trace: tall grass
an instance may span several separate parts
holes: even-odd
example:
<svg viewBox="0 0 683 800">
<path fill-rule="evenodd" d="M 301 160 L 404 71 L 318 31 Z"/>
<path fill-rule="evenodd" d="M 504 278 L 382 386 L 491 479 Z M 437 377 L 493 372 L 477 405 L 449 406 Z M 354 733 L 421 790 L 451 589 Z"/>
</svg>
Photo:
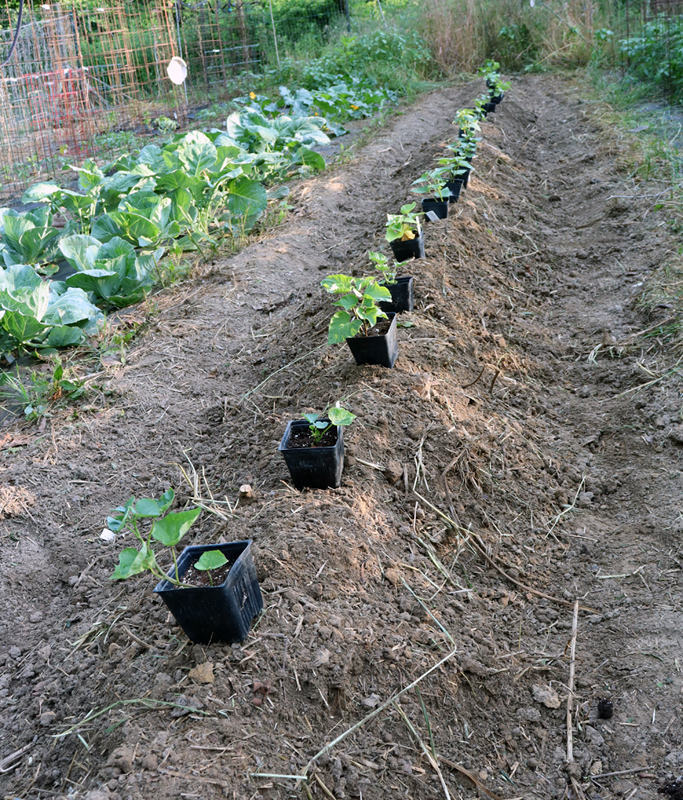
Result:
<svg viewBox="0 0 683 800">
<path fill-rule="evenodd" d="M 569 0 L 565 2 L 536 0 L 533 7 L 528 0 L 427 0 L 414 8 L 414 25 L 430 45 L 434 57 L 443 70 L 454 72 L 472 72 L 488 58 L 496 59 L 507 71 L 541 70 L 553 67 L 574 68 L 587 65 L 593 58 L 597 35 L 608 20 L 601 6 L 589 0 Z"/>
</svg>

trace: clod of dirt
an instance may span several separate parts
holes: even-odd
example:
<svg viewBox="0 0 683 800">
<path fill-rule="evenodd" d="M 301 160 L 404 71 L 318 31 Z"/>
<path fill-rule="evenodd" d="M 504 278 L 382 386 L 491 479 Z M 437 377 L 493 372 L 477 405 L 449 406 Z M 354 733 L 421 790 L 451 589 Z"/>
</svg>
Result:
<svg viewBox="0 0 683 800">
<path fill-rule="evenodd" d="M 401 576 L 400 572 L 396 569 L 392 567 L 385 570 L 385 577 L 392 585 L 397 586 L 401 583 Z"/>
<path fill-rule="evenodd" d="M 363 699 L 361 701 L 363 705 L 369 708 L 375 708 L 379 704 L 381 697 L 374 693 Z"/>
<path fill-rule="evenodd" d="M 239 489 L 239 498 L 240 502 L 244 505 L 248 505 L 256 501 L 257 497 L 255 492 L 252 487 L 248 484 L 242 484 Z"/>
<path fill-rule="evenodd" d="M 612 699 L 604 698 L 599 701 L 598 706 L 598 714 L 599 718 L 604 719 L 610 719 L 613 715 L 613 704 Z"/>
<path fill-rule="evenodd" d="M 672 782 L 665 784 L 658 789 L 659 793 L 668 795 L 674 800 L 683 800 L 683 778 L 680 777 Z"/>
<path fill-rule="evenodd" d="M 108 764 L 113 767 L 120 769 L 122 773 L 126 774 L 132 771 L 133 765 L 133 752 L 132 748 L 126 746 L 122 746 L 113 751 L 108 760 Z"/>
<path fill-rule="evenodd" d="M 532 694 L 535 701 L 541 703 L 548 708 L 555 709 L 560 707 L 561 702 L 557 692 L 549 686 L 534 685 L 532 688 Z"/>
<path fill-rule="evenodd" d="M 263 704 L 264 699 L 267 697 L 271 690 L 271 684 L 269 681 L 263 682 L 256 680 L 254 680 L 252 689 L 254 696 L 252 699 L 252 705 L 259 707 Z"/>
<path fill-rule="evenodd" d="M 213 663 L 208 661 L 198 665 L 189 671 L 188 677 L 196 683 L 203 683 L 208 684 L 214 682 L 214 667 Z"/>
<path fill-rule="evenodd" d="M 384 472 L 384 474 L 387 479 L 392 485 L 398 482 L 403 477 L 403 466 L 397 461 L 393 459 L 389 461 L 389 462 Z"/>
<path fill-rule="evenodd" d="M 683 445 L 683 425 L 680 425 L 673 428 L 669 433 L 669 438 L 677 444 Z"/>
</svg>

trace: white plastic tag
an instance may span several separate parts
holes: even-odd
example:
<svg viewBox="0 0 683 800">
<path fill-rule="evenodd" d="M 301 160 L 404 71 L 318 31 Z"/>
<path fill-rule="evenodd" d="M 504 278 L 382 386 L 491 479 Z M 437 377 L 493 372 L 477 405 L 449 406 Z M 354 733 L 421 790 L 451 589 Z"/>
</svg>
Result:
<svg viewBox="0 0 683 800">
<path fill-rule="evenodd" d="M 434 222 L 438 221 L 440 219 L 434 211 L 430 210 L 425 213 L 427 217 L 430 221 Z"/>
</svg>

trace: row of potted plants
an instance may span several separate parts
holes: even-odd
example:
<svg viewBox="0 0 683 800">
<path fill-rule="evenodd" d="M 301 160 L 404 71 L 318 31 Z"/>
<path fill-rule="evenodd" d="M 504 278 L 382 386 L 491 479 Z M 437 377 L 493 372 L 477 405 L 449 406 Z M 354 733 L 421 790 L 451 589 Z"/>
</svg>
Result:
<svg viewBox="0 0 683 800">
<path fill-rule="evenodd" d="M 132 497 L 106 519 L 110 537 L 131 533 L 137 543 L 122 550 L 112 579 L 126 579 L 147 570 L 160 580 L 155 589 L 189 638 L 198 643 L 243 641 L 263 605 L 249 540 L 188 547 L 176 558 L 175 548 L 200 515 L 200 507 L 169 513 L 175 495 L 171 488 L 158 499 Z M 321 283 L 337 308 L 329 322 L 328 343 L 347 343 L 357 364 L 374 364 L 392 368 L 398 355 L 397 316 L 414 308 L 414 277 L 397 277 L 398 263 L 425 256 L 421 215 L 433 220 L 447 218 L 448 204 L 456 201 L 467 184 L 478 145 L 479 122 L 501 101 L 508 85 L 501 81 L 495 63 L 486 64 L 487 102 L 475 101 L 475 108 L 459 110 L 453 122 L 459 126 L 458 141 L 447 146 L 450 153 L 438 159 L 436 167 L 413 183 L 413 191 L 432 195 L 422 200 L 423 212 L 415 212 L 416 202 L 404 205 L 398 214 L 388 214 L 385 237 L 395 254 L 393 265 L 382 252 L 368 252 L 370 264 L 377 271 L 362 278 L 339 274 L 326 277 Z M 337 403 L 321 414 L 309 413 L 288 423 L 279 446 L 296 489 L 339 487 L 344 465 L 343 431 L 356 417 Z M 160 545 L 169 549 L 174 564 L 166 574 L 158 565 L 156 551 Z"/>
</svg>

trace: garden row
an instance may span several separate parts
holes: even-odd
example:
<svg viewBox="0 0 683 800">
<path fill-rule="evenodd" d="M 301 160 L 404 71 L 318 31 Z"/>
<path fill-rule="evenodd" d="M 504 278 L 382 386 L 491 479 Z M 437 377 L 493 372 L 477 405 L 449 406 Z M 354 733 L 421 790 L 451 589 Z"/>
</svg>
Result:
<svg viewBox="0 0 683 800">
<path fill-rule="evenodd" d="M 242 641 L 248 633 L 252 620 L 262 609 L 262 600 L 248 540 L 186 547 L 177 560 L 174 548 L 201 513 L 199 507 L 166 514 L 175 497 L 171 488 L 158 500 L 132 497 L 107 520 L 110 539 L 128 530 L 136 537 L 139 545 L 122 550 L 113 579 L 125 579 L 148 570 L 160 580 L 156 589 L 190 640 L 201 643 Z M 369 258 L 377 273 L 358 278 L 345 275 L 327 276 L 320 285 L 335 298 L 337 309 L 329 322 L 328 343 L 348 343 L 357 364 L 373 364 L 393 368 L 398 353 L 397 314 L 413 309 L 414 277 L 396 278 L 398 264 L 390 265 L 385 255 L 370 251 Z M 321 414 L 305 414 L 303 419 L 289 422 L 279 446 L 297 489 L 339 487 L 344 463 L 343 429 L 356 417 L 337 403 Z M 459 128 L 457 141 L 447 147 L 451 154 L 439 159 L 434 169 L 412 184 L 419 191 L 428 188 L 432 196 L 422 201 L 428 209 L 431 200 L 446 204 L 436 215 L 431 208 L 426 212 L 428 219 L 446 218 L 449 204 L 456 202 L 468 180 L 477 149 L 480 120 L 495 110 L 508 86 L 500 80 L 495 63 L 489 63 L 486 70 L 488 93 L 476 101 L 474 109 L 460 110 L 454 119 Z M 404 206 L 399 214 L 387 216 L 386 235 L 399 265 L 412 258 L 424 258 L 424 235 L 415 203 Z M 158 565 L 154 551 L 155 543 L 170 548 L 174 566 L 166 574 Z M 149 532 L 143 533 L 144 521 L 153 519 Z"/>
<path fill-rule="evenodd" d="M 222 237 L 241 237 L 250 231 L 265 211 L 270 197 L 266 187 L 295 176 L 326 168 L 324 158 L 312 148 L 330 142 L 329 135 L 345 134 L 340 120 L 369 116 L 384 104 L 396 101 L 395 94 L 376 87 L 367 79 L 346 78 L 323 90 L 281 88 L 277 100 L 253 93 L 236 101 L 242 108 L 228 117 L 225 131 L 195 131 L 175 136 L 162 146 L 148 145 L 136 156 L 128 154 L 101 166 L 90 160 L 73 170 L 79 175 L 77 188 L 62 188 L 55 182 L 36 184 L 24 194 L 23 203 L 40 205 L 28 212 L 0 208 L 0 318 L 0 356 L 10 362 L 24 351 L 46 356 L 57 348 L 79 344 L 102 326 L 106 312 L 140 301 L 159 280 L 159 262 L 166 252 L 215 249 Z M 275 188 L 269 193 L 272 198 L 282 197 L 287 191 Z"/>
</svg>

